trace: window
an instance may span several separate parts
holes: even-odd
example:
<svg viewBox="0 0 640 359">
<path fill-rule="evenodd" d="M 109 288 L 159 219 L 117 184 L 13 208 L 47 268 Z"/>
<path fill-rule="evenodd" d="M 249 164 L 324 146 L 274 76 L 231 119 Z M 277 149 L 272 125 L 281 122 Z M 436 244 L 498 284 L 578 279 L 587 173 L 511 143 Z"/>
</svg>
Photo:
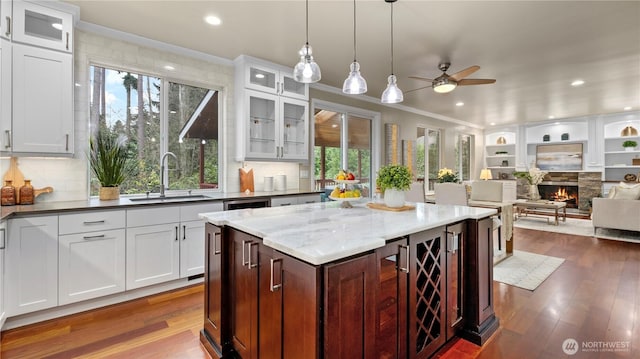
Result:
<svg viewBox="0 0 640 359">
<path fill-rule="evenodd" d="M 416 176 L 419 181 L 425 181 L 426 178 L 427 185 L 425 187 L 429 190 L 433 190 L 433 186 L 437 181 L 437 174 L 440 167 L 440 131 L 431 129 L 417 128 L 417 134 L 416 147 L 417 157 L 416 164 L 417 162 Z"/>
<path fill-rule="evenodd" d="M 317 190 L 332 189 L 335 184 L 334 180 L 339 170 L 344 169 L 352 172 L 359 183 L 363 196 L 370 196 L 373 176 L 372 169 L 375 161 L 372 157 L 374 122 L 377 117 L 373 114 L 351 110 L 328 104 L 314 107 L 314 175 Z"/>
<path fill-rule="evenodd" d="M 98 129 L 128 138 L 129 153 L 135 158 L 135 169 L 121 186 L 121 192 L 128 194 L 160 191 L 160 160 L 164 153 L 169 151 L 175 154 L 177 159 L 168 156 L 165 171 L 166 184 L 170 190 L 190 190 L 204 188 L 218 188 L 219 170 L 218 144 L 220 123 L 218 98 L 220 93 L 213 89 L 184 84 L 142 74 L 95 66 L 90 66 L 91 91 L 90 118 L 90 130 L 93 135 Z M 90 181 L 90 195 L 97 195 L 99 186 L 92 174 Z"/>
<path fill-rule="evenodd" d="M 471 148 L 472 136 L 462 134 L 458 136 L 458 140 L 456 143 L 456 170 L 458 171 L 459 177 L 461 181 L 470 180 L 471 164 Z"/>
</svg>

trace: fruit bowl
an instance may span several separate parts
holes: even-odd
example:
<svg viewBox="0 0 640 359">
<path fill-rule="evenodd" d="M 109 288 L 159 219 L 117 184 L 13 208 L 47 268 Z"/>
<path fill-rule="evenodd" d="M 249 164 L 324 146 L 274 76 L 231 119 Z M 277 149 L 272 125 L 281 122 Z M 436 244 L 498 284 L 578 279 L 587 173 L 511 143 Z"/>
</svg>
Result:
<svg viewBox="0 0 640 359">
<path fill-rule="evenodd" d="M 356 184 L 360 182 L 359 180 L 342 180 L 334 179 L 335 183 L 342 184 Z"/>
<path fill-rule="evenodd" d="M 348 201 L 357 201 L 363 198 L 361 197 L 347 197 L 343 198 L 337 197 L 329 196 L 330 199 L 336 201 L 343 201 L 341 202 Z"/>
</svg>

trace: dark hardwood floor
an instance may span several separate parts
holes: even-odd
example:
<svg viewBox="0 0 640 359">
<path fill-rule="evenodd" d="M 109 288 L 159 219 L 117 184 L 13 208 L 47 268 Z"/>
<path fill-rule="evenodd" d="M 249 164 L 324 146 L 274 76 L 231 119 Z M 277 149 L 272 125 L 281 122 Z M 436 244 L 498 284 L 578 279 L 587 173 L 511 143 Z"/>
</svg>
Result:
<svg viewBox="0 0 640 359">
<path fill-rule="evenodd" d="M 640 358 L 640 244 L 636 244 L 515 228 L 515 249 L 566 258 L 565 262 L 543 283 L 533 292 L 494 281 L 495 309 L 502 327 L 482 348 L 463 340 L 455 340 L 438 353 L 435 357 L 460 359 L 469 358 L 636 358 Z M 199 343 L 198 334 L 203 322 L 203 286 L 199 285 L 188 288 L 8 331 L 2 333 L 0 357 L 4 359 L 20 358 L 209 358 Z M 562 352 L 562 342 L 569 337 L 592 346 L 613 342 L 629 346 L 628 350 L 609 352 L 597 348 L 590 352 L 580 351 L 571 357 Z"/>
</svg>

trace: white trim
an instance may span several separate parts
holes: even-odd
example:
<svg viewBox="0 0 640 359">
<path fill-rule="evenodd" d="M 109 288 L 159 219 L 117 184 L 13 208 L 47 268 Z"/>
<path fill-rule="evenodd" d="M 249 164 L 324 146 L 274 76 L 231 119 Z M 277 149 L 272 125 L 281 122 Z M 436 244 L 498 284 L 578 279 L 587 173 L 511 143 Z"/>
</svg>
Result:
<svg viewBox="0 0 640 359">
<path fill-rule="evenodd" d="M 79 21 L 76 28 L 80 30 L 132 43 L 134 44 L 172 53 L 197 59 L 221 65 L 229 66 L 233 66 L 233 61 L 228 59 L 182 47 L 162 42 L 144 37 L 121 31 L 90 23 L 83 21 Z"/>
<path fill-rule="evenodd" d="M 446 116 L 418 109 L 400 104 L 385 104 L 380 102 L 379 98 L 375 98 L 367 95 L 361 95 L 353 96 L 344 94 L 341 89 L 321 83 L 314 83 L 309 85 L 311 88 L 326 92 L 337 94 L 371 103 L 408 112 L 447 122 L 483 130 L 486 128 L 480 125 L 460 120 Z"/>
</svg>

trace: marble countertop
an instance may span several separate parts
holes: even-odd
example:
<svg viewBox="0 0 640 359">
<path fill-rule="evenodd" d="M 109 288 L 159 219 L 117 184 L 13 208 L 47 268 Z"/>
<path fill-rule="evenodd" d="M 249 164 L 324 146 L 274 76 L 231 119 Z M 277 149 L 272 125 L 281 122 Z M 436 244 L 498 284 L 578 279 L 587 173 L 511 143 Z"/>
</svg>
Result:
<svg viewBox="0 0 640 359">
<path fill-rule="evenodd" d="M 26 205 L 4 206 L 0 207 L 0 219 L 5 219 L 11 216 L 57 213 L 61 212 L 83 210 L 110 209 L 126 208 L 134 206 L 163 205 L 180 204 L 207 201 L 223 201 L 282 196 L 312 194 L 319 194 L 320 192 L 304 190 L 287 190 L 283 191 L 259 192 L 243 193 L 245 192 L 233 192 L 225 193 L 219 192 L 197 193 L 205 195 L 204 197 L 194 198 L 185 198 L 171 199 L 163 201 L 158 200 L 142 201 L 137 202 L 130 199 L 144 198 L 144 195 L 122 197 L 117 200 L 104 201 L 94 198 L 88 200 L 74 201 L 42 202 L 37 202 L 32 205 Z M 171 193 L 166 195 L 170 197 L 175 194 Z"/>
<path fill-rule="evenodd" d="M 403 236 L 463 220 L 484 218 L 498 213 L 495 209 L 448 205 L 438 205 L 422 203 L 415 203 L 416 209 L 398 212 L 370 209 L 361 200 L 351 208 L 341 208 L 339 202 L 328 202 L 272 208 L 246 209 L 222 212 L 203 213 L 199 216 L 218 226 L 229 226 L 263 239 L 263 244 L 287 254 L 315 265 L 323 264 L 384 246 L 386 241 Z"/>
</svg>

